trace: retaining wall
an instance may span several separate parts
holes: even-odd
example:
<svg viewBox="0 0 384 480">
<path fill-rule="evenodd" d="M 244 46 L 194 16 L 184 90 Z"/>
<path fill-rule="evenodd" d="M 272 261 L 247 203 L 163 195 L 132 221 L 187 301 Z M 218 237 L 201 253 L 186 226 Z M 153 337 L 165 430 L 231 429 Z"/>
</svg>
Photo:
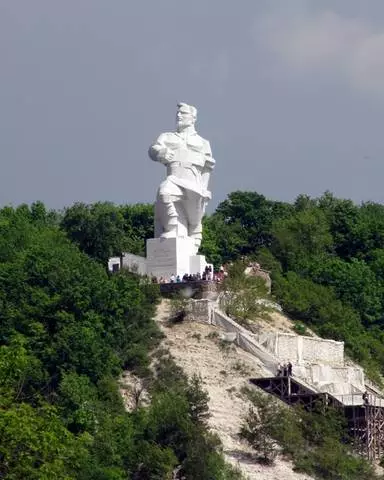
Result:
<svg viewBox="0 0 384 480">
<path fill-rule="evenodd" d="M 224 329 L 228 332 L 236 333 L 236 344 L 246 351 L 252 354 L 261 360 L 264 365 L 270 372 L 274 376 L 277 370 L 278 364 L 279 364 L 278 359 L 260 345 L 254 335 L 221 312 L 213 308 L 211 319 L 211 323 Z"/>
<path fill-rule="evenodd" d="M 298 377 L 303 379 L 307 382 L 314 385 L 321 391 L 327 391 L 331 393 L 336 393 L 340 394 L 345 393 L 355 393 L 365 390 L 364 381 L 364 373 L 362 369 L 358 367 L 334 367 L 329 365 L 319 364 L 313 364 L 304 366 L 296 365 L 294 367 L 293 374 Z"/>
<path fill-rule="evenodd" d="M 196 321 L 196 322 L 212 324 L 213 309 L 212 302 L 207 299 L 203 299 L 199 300 L 189 300 L 187 308 L 187 320 Z"/>
<path fill-rule="evenodd" d="M 258 336 L 259 341 L 265 348 L 282 361 L 290 361 L 297 364 L 322 362 L 334 366 L 344 366 L 344 342 L 339 342 L 331 340 L 312 337 L 300 336 L 294 334 L 278 332 Z"/>
<path fill-rule="evenodd" d="M 235 343 L 243 349 L 254 355 L 261 360 L 266 368 L 270 371 L 271 375 L 275 375 L 279 363 L 277 358 L 260 345 L 254 335 L 220 311 L 215 308 L 215 304 L 209 300 L 204 299 L 202 300 L 191 300 L 189 303 L 187 313 L 187 319 L 194 321 L 211 324 L 222 328 L 227 332 L 231 332 L 235 334 Z"/>
<path fill-rule="evenodd" d="M 147 260 L 145 257 L 132 254 L 128 253 L 124 253 L 122 259 L 122 268 L 126 268 L 141 275 L 146 275 L 147 273 Z"/>
</svg>

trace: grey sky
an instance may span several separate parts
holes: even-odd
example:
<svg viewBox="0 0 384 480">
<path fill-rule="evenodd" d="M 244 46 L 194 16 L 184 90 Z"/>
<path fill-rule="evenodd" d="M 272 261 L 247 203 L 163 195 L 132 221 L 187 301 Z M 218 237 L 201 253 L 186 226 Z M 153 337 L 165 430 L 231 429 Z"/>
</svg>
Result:
<svg viewBox="0 0 384 480">
<path fill-rule="evenodd" d="M 211 209 L 231 191 L 241 189 L 257 191 L 272 199 L 291 200 L 301 193 L 317 195 L 328 189 L 337 195 L 354 199 L 384 202 L 384 2 L 380 0 L 267 0 L 240 0 L 236 2 L 196 0 L 192 2 L 165 0 L 0 0 L 0 204 L 28 202 L 41 199 L 50 206 L 59 208 L 77 201 L 152 202 L 158 185 L 165 173 L 162 167 L 150 161 L 147 155 L 148 144 L 161 132 L 174 128 L 175 105 L 179 100 L 195 104 L 199 111 L 199 133 L 210 140 L 217 166 L 212 179 L 213 199 Z"/>
</svg>

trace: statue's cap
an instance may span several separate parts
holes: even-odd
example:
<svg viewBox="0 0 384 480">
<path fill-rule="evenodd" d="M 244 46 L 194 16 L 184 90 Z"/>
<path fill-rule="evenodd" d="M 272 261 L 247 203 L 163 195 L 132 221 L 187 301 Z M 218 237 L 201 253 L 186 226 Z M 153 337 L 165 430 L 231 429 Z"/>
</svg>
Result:
<svg viewBox="0 0 384 480">
<path fill-rule="evenodd" d="M 181 102 L 177 104 L 177 109 L 184 112 L 192 114 L 196 119 L 197 114 L 197 110 L 195 107 L 182 102 Z"/>
</svg>

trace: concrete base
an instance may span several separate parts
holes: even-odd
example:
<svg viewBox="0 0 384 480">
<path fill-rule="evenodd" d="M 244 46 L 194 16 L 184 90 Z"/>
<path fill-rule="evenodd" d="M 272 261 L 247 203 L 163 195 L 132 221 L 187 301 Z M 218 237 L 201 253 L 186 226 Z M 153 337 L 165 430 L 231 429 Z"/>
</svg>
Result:
<svg viewBox="0 0 384 480">
<path fill-rule="evenodd" d="M 161 276 L 168 281 L 172 275 L 183 277 L 184 274 L 194 274 L 198 273 L 202 274 L 207 264 L 204 255 L 195 255 L 195 247 L 193 239 L 185 236 L 180 238 L 162 238 L 148 239 L 146 245 L 147 253 L 147 257 L 142 257 L 128 253 L 124 253 L 121 258 L 117 257 L 112 257 L 108 263 L 108 269 L 113 272 L 117 267 L 126 268 L 142 275 L 156 276 L 159 280 Z"/>
<path fill-rule="evenodd" d="M 169 279 L 171 275 L 179 275 L 181 277 L 186 274 L 202 273 L 207 264 L 203 255 L 193 255 L 195 248 L 193 239 L 186 237 L 184 238 L 157 238 L 147 240 L 147 270 L 148 274 L 153 275 L 159 278 L 162 277 Z"/>
</svg>

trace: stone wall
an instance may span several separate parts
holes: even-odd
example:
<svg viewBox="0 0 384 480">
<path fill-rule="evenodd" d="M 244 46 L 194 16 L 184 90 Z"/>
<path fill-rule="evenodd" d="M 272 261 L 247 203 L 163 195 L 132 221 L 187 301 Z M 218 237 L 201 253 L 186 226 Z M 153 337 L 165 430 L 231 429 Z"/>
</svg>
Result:
<svg viewBox="0 0 384 480">
<path fill-rule="evenodd" d="M 188 320 L 211 324 L 221 328 L 227 332 L 234 334 L 235 343 L 243 349 L 261 360 L 266 368 L 270 370 L 270 375 L 275 375 L 279 361 L 268 351 L 258 344 L 256 337 L 246 329 L 220 311 L 215 308 L 215 303 L 207 299 L 200 300 L 191 300 L 188 302 L 187 319 Z"/>
<path fill-rule="evenodd" d="M 315 363 L 317 362 L 329 364 L 335 366 L 344 366 L 344 343 L 332 340 L 303 336 L 299 336 L 294 334 L 278 332 L 268 333 L 259 336 L 259 342 L 282 361 L 290 361 L 297 364 L 308 363 Z"/>
<path fill-rule="evenodd" d="M 331 393 L 336 393 L 340 394 L 345 393 L 353 393 L 359 391 L 363 391 L 365 382 L 363 369 L 356 367 L 334 367 L 329 365 L 319 364 L 313 364 L 304 366 L 294 365 L 293 374 L 307 382 L 316 386 L 321 391 L 327 391 Z"/>
<path fill-rule="evenodd" d="M 204 281 L 200 280 L 200 281 L 191 281 L 186 282 L 174 283 L 166 283 L 160 284 L 160 291 L 162 295 L 166 297 L 170 297 L 176 295 L 181 295 L 185 298 L 198 299 L 204 299 L 213 301 L 217 299 L 218 293 L 218 287 L 216 283 L 212 282 Z"/>
<path fill-rule="evenodd" d="M 285 360 L 293 362 L 300 362 L 300 351 L 299 344 L 297 336 L 289 335 L 280 336 L 278 333 L 276 344 L 276 356 L 280 359 Z"/>
<path fill-rule="evenodd" d="M 119 257 L 110 257 L 108 260 L 108 271 L 113 272 L 120 270 L 121 266 L 121 258 Z"/>
<path fill-rule="evenodd" d="M 187 320 L 211 324 L 231 333 L 236 344 L 256 357 L 260 359 L 271 375 L 275 375 L 279 362 L 290 360 L 293 364 L 293 376 L 313 387 L 314 391 L 327 392 L 340 397 L 341 402 L 345 396 L 360 395 L 365 389 L 364 371 L 358 366 L 344 366 L 344 346 L 343 342 L 311 337 L 298 336 L 294 334 L 278 332 L 266 332 L 261 335 L 253 334 L 216 308 L 214 302 L 205 299 L 201 300 L 189 300 Z"/>
<path fill-rule="evenodd" d="M 191 299 L 193 300 L 189 300 L 187 307 L 187 320 L 211 324 L 212 322 L 213 309 L 212 304 L 208 299 L 195 300 Z"/>
<path fill-rule="evenodd" d="M 326 339 L 322 339 L 302 336 L 303 337 L 297 337 L 302 339 L 302 360 L 305 362 L 323 361 L 330 364 L 344 366 L 344 343 Z"/>
<path fill-rule="evenodd" d="M 262 346 L 258 342 L 256 336 L 230 318 L 222 312 L 216 309 L 213 309 L 212 322 L 214 325 L 222 328 L 228 332 L 236 333 L 236 344 L 240 346 L 244 350 L 250 353 L 261 360 L 265 368 L 269 370 L 269 374 L 274 376 L 277 370 L 278 364 L 278 359 Z"/>
<path fill-rule="evenodd" d="M 141 275 L 146 275 L 147 273 L 147 261 L 145 257 L 140 256 L 128 253 L 124 253 L 122 259 L 122 267 L 128 269 L 137 273 Z"/>
</svg>

